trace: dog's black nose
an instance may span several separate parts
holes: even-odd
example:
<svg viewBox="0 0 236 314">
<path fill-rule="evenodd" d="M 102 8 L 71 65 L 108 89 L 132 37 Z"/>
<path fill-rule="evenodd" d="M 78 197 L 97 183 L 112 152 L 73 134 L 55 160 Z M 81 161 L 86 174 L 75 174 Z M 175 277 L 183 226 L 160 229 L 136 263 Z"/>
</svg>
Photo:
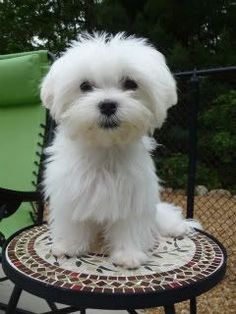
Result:
<svg viewBox="0 0 236 314">
<path fill-rule="evenodd" d="M 115 113 L 117 109 L 117 103 L 113 101 L 105 100 L 107 101 L 100 102 L 99 105 L 98 104 L 101 113 L 107 116 L 109 116 Z"/>
</svg>

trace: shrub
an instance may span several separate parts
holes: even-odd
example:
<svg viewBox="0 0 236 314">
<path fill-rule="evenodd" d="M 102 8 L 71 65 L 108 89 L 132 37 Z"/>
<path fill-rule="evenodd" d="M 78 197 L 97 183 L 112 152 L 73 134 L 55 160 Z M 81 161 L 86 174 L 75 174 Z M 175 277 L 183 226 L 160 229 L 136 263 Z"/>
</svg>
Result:
<svg viewBox="0 0 236 314">
<path fill-rule="evenodd" d="M 199 120 L 199 143 L 198 141 L 199 161 L 212 171 L 217 173 L 218 178 L 222 187 L 235 191 L 235 170 L 236 150 L 236 133 L 235 129 L 236 113 L 236 91 L 231 91 L 217 97 L 210 107 L 205 111 L 201 113 Z"/>
</svg>

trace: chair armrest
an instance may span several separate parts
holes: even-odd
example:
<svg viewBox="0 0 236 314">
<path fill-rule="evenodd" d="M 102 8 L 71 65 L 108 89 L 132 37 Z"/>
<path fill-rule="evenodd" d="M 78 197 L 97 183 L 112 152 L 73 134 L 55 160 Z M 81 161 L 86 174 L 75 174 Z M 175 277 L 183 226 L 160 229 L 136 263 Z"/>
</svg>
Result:
<svg viewBox="0 0 236 314">
<path fill-rule="evenodd" d="M 18 209 L 22 202 L 25 202 L 40 201 L 42 197 L 41 196 L 40 192 L 36 191 L 35 192 L 29 191 L 31 192 L 25 192 L 12 190 L 1 188 L 0 189 L 0 222 L 2 218 L 5 218 L 15 213 L 17 209 Z"/>
<path fill-rule="evenodd" d="M 41 195 L 40 192 L 36 191 L 17 191 L 8 189 L 0 188 L 0 203 L 7 202 L 13 202 L 17 200 L 17 201 L 26 202 L 34 201 L 38 201 L 41 199 Z"/>
</svg>

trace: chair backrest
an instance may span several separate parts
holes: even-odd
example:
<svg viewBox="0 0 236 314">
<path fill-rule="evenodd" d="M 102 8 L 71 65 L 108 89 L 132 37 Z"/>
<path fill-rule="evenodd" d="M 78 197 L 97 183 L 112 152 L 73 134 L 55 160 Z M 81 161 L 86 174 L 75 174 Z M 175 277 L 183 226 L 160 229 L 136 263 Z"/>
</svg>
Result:
<svg viewBox="0 0 236 314">
<path fill-rule="evenodd" d="M 44 130 L 42 129 L 46 124 L 46 110 L 42 107 L 39 95 L 40 84 L 42 79 L 49 69 L 50 63 L 49 56 L 47 51 L 36 51 L 5 55 L 0 56 L 0 187 L 17 191 L 31 191 L 37 189 L 33 186 L 32 181 L 37 182 L 37 178 L 42 150 L 42 145 L 44 141 Z M 0 223 L 0 230 L 7 236 L 19 229 L 33 222 L 29 214 L 30 207 L 24 204 L 15 214 Z"/>
</svg>

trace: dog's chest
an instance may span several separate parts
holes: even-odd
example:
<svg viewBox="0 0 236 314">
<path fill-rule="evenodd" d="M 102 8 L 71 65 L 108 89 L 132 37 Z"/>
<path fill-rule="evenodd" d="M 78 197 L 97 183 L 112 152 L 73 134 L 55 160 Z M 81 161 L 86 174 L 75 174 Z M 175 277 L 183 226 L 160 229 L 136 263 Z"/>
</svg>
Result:
<svg viewBox="0 0 236 314">
<path fill-rule="evenodd" d="M 82 175 L 90 185 L 91 189 L 94 189 L 94 186 L 101 185 L 101 189 L 103 185 L 105 190 L 109 193 L 112 186 L 117 194 L 127 184 L 137 176 L 133 168 L 134 166 L 134 162 L 130 162 L 123 156 L 115 156 L 111 152 L 106 154 L 98 155 L 87 159 L 87 164 L 85 168 L 79 170 L 79 175 Z"/>
<path fill-rule="evenodd" d="M 114 220 L 127 216 L 130 212 L 136 211 L 144 202 L 147 198 L 148 191 L 152 179 L 149 176 L 147 165 L 138 159 L 138 156 L 115 152 L 106 152 L 108 153 L 86 156 L 82 156 L 80 163 L 80 167 L 77 167 L 77 172 L 74 176 L 74 184 L 77 185 L 77 195 L 76 200 L 77 204 L 75 212 L 75 219 L 93 219 L 97 221 Z"/>
</svg>

